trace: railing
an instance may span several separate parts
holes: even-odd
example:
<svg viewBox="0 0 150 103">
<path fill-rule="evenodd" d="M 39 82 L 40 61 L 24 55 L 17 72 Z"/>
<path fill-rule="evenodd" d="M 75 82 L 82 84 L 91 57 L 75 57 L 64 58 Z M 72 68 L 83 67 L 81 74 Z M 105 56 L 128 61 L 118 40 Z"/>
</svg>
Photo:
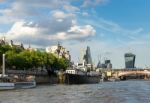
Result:
<svg viewBox="0 0 150 103">
<path fill-rule="evenodd" d="M 134 74 L 139 75 L 150 75 L 150 71 L 120 71 L 118 74 L 118 76 L 125 75 L 130 75 Z"/>
<path fill-rule="evenodd" d="M 111 71 L 146 71 L 144 70 L 150 71 L 150 69 L 111 69 Z M 110 71 L 110 68 L 109 70 L 106 69 L 106 70 L 103 71 Z"/>
<path fill-rule="evenodd" d="M 48 75 L 47 71 L 31 71 L 27 70 L 29 71 L 25 70 L 8 70 L 7 69 L 6 74 L 14 74 L 27 75 Z"/>
</svg>

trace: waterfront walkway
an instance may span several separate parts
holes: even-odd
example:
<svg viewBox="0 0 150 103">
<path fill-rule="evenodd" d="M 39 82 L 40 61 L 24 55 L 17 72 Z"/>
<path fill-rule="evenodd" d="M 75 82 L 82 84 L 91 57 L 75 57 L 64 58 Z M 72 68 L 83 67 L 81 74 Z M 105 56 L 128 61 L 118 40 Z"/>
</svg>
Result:
<svg viewBox="0 0 150 103">
<path fill-rule="evenodd" d="M 47 71 L 31 71 L 27 70 L 29 71 L 25 70 L 8 70 L 7 69 L 6 74 L 10 74 L 23 75 L 29 75 L 42 76 L 48 75 Z"/>
</svg>

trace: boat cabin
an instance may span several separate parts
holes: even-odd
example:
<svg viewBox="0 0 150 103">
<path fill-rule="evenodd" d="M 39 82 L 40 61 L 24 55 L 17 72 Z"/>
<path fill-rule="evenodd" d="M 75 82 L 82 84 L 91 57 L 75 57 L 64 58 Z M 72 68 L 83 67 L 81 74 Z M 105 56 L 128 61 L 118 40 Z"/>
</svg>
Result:
<svg viewBox="0 0 150 103">
<path fill-rule="evenodd" d="M 66 73 L 70 74 L 74 74 L 85 75 L 86 73 L 85 72 L 78 69 L 68 69 L 67 68 Z"/>
</svg>

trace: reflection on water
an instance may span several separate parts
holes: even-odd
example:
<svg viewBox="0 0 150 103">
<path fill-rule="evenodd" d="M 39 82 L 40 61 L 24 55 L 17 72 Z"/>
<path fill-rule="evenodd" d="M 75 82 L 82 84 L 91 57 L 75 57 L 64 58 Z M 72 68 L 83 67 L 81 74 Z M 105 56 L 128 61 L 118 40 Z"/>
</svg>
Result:
<svg viewBox="0 0 150 103">
<path fill-rule="evenodd" d="M 121 82 L 104 82 L 99 84 L 81 85 L 43 85 L 33 89 L 27 89 L 23 90 L 23 89 L 18 90 L 6 91 L 0 91 L 0 103 L 150 103 L 150 81 L 123 81 Z"/>
</svg>

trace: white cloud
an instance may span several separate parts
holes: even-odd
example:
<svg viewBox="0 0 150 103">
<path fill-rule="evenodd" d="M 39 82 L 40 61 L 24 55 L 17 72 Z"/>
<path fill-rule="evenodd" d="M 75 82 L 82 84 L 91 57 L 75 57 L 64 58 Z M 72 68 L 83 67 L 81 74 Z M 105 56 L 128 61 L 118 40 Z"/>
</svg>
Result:
<svg viewBox="0 0 150 103">
<path fill-rule="evenodd" d="M 91 36 L 94 36 L 96 31 L 95 30 L 91 25 L 87 25 L 81 26 L 75 25 L 75 24 L 69 27 L 68 30 L 60 32 L 55 32 L 54 34 L 49 31 L 49 32 L 46 30 L 51 30 L 51 28 L 44 28 L 40 26 L 39 25 L 32 22 L 19 21 L 19 22 L 14 23 L 14 24 L 10 30 L 6 33 L 6 36 L 8 39 L 17 40 L 17 41 L 20 40 L 20 42 L 23 41 L 27 43 L 27 41 L 31 41 L 29 42 L 34 43 L 34 45 L 38 44 L 39 41 L 47 41 L 47 42 L 51 40 L 74 40 L 83 39 L 87 38 Z M 42 44 L 42 43 L 39 45 L 45 45 L 44 43 Z"/>
<path fill-rule="evenodd" d="M 68 30 L 68 32 L 73 33 L 80 35 L 80 34 L 87 35 L 94 35 L 96 31 L 94 29 L 91 25 L 88 25 L 84 26 L 74 26 L 69 29 L 71 30 Z"/>
<path fill-rule="evenodd" d="M 32 25 L 32 22 L 27 23 L 24 21 L 19 21 L 21 22 L 16 22 L 12 27 L 7 33 L 8 38 L 11 39 L 15 39 L 19 37 L 29 36 L 33 36 L 37 34 L 38 32 L 38 28 L 37 27 L 33 27 L 29 26 Z"/>
<path fill-rule="evenodd" d="M 56 10 L 58 11 L 53 11 L 52 14 L 53 17 L 57 19 L 64 19 L 69 17 L 73 17 L 71 18 L 75 17 L 75 15 L 71 13 L 65 13 L 62 11 Z"/>
<path fill-rule="evenodd" d="M 127 29 L 116 23 L 109 20 L 106 20 L 102 18 L 97 16 L 98 15 L 94 13 L 92 17 L 94 18 L 89 20 L 87 17 L 87 19 L 85 18 L 81 21 L 88 24 L 90 24 L 99 30 L 99 34 L 103 34 L 103 37 L 107 37 L 107 38 L 111 36 L 115 38 L 114 39 L 115 41 L 119 41 L 121 43 L 127 43 L 127 41 L 128 39 L 128 42 L 131 41 L 135 40 L 143 35 L 140 34 L 143 34 L 143 30 L 144 31 L 142 27 L 141 27 L 134 29 Z M 91 16 L 90 14 L 89 16 Z"/>
<path fill-rule="evenodd" d="M 78 12 L 81 10 L 80 9 L 70 4 L 74 0 L 69 1 L 69 0 L 36 0 L 28 1 L 30 0 L 25 0 L 17 1 L 17 0 L 13 2 L 12 3 L 8 8 L 0 9 L 0 19 L 1 23 L 13 23 L 13 24 L 10 30 L 6 33 L 8 38 L 11 39 L 23 41 L 27 41 L 27 39 L 31 39 L 33 40 L 29 40 L 30 42 L 33 41 L 33 42 L 39 44 L 37 43 L 41 40 L 49 41 L 50 40 L 56 40 L 77 39 L 75 40 L 82 38 L 82 39 L 86 38 L 95 34 L 95 29 L 90 25 L 84 25 L 80 26 L 80 25 L 81 24 L 77 23 L 76 13 L 74 12 Z M 43 14 L 43 12 L 38 11 L 41 9 L 46 9 L 47 14 Z M 35 20 L 36 23 L 31 22 L 27 22 L 31 20 L 29 19 Z M 30 37 L 34 37 L 34 40 L 32 38 Z"/>
<path fill-rule="evenodd" d="M 84 16 L 88 16 L 90 15 L 86 12 L 83 12 L 82 15 Z"/>
<path fill-rule="evenodd" d="M 6 8 L 0 9 L 0 23 L 13 23 L 19 20 L 22 20 L 30 18 L 31 20 L 31 18 L 38 19 L 44 19 L 48 14 L 48 12 L 50 12 L 56 10 L 65 10 L 66 12 L 77 11 L 80 9 L 70 4 L 73 1 L 67 0 L 15 0 L 11 2 L 10 6 L 9 6 Z M 44 9 L 45 9 L 46 13 L 47 12 L 45 15 L 42 11 L 39 10 Z"/>
<path fill-rule="evenodd" d="M 67 32 L 63 32 L 57 33 L 56 38 L 61 40 L 62 38 L 63 40 L 70 39 L 78 39 L 76 40 L 81 39 L 82 39 L 92 36 L 94 36 L 96 32 L 94 28 L 90 25 L 80 26 L 75 25 L 71 27 Z"/>
<path fill-rule="evenodd" d="M 0 9 L 0 15 L 1 13 L 0 19 L 1 23 L 5 23 L 3 24 L 8 23 L 13 23 L 17 21 L 25 19 L 26 17 L 30 17 L 34 16 L 38 14 L 38 12 L 33 9 L 29 8 L 31 7 L 26 7 L 28 6 L 18 2 L 13 2 L 10 6 L 10 7 L 2 9 Z"/>
<path fill-rule="evenodd" d="M 84 0 L 83 5 L 82 3 L 82 7 L 95 6 L 101 4 L 103 4 L 109 1 L 107 0 Z"/>
<path fill-rule="evenodd" d="M 0 23 L 13 23 L 12 27 L 11 28 L 7 33 L 8 37 L 12 39 L 18 39 L 22 40 L 22 37 L 29 36 L 34 35 L 38 36 L 36 38 L 40 37 L 41 38 L 47 39 L 47 36 L 49 40 L 51 39 L 55 40 L 60 39 L 58 40 L 74 39 L 78 39 L 82 38 L 82 39 L 86 38 L 95 34 L 95 29 L 90 25 L 84 25 L 80 26 L 80 23 L 77 22 L 76 13 L 73 12 L 78 12 L 81 10 L 75 6 L 71 5 L 71 2 L 75 0 L 50 0 L 52 1 L 46 0 L 36 0 L 28 1 L 30 0 L 25 0 L 17 1 L 17 0 L 13 2 L 12 3 L 8 8 L 2 9 L 0 10 L 0 14 L 2 14 L 2 16 L 0 16 L 0 21 L 3 21 Z M 47 12 L 49 11 L 49 14 L 44 14 L 44 15 L 38 10 L 42 8 L 47 9 L 46 13 Z M 29 23 L 30 19 L 35 20 L 37 26 L 34 25 L 36 24 Z M 29 37 L 27 37 L 28 40 Z M 28 19 L 29 17 L 29 21 Z"/>
<path fill-rule="evenodd" d="M 80 11 L 80 9 L 72 5 L 64 5 L 64 9 L 68 12 L 73 12 Z"/>
</svg>

